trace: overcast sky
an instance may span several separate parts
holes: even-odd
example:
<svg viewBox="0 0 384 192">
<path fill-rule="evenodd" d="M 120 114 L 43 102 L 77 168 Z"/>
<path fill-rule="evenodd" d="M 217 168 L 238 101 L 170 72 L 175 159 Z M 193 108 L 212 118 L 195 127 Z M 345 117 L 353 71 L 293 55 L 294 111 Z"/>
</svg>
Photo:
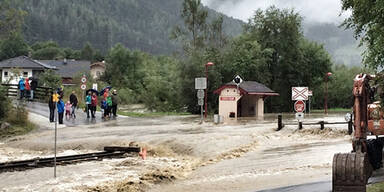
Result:
<svg viewBox="0 0 384 192">
<path fill-rule="evenodd" d="M 207 6 L 218 11 L 230 16 L 246 21 L 253 15 L 254 11 L 260 8 L 264 10 L 270 6 L 274 5 L 280 8 L 294 8 L 295 11 L 300 13 L 300 15 L 304 17 L 304 22 L 325 22 L 340 23 L 349 13 L 344 13 L 340 18 L 339 15 L 341 12 L 341 0 L 202 0 L 202 3 Z"/>
</svg>

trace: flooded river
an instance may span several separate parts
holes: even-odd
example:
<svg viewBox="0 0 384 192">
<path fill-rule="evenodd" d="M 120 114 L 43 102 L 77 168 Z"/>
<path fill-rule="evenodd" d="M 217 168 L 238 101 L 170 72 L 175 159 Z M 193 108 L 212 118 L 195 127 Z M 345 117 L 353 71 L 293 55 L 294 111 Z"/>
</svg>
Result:
<svg viewBox="0 0 384 192">
<path fill-rule="evenodd" d="M 120 159 L 106 159 L 102 161 L 88 162 L 58 167 L 57 171 L 58 177 L 53 179 L 53 168 L 41 168 L 18 172 L 8 172 L 0 173 L 0 191 L 253 191 L 297 184 L 322 181 L 331 179 L 331 165 L 333 154 L 339 152 L 347 152 L 351 151 L 350 136 L 346 135 L 347 125 L 326 125 L 326 130 L 320 130 L 318 126 L 304 126 L 303 130 L 297 131 L 297 125 L 286 125 L 283 130 L 276 132 L 277 125 L 275 113 L 260 121 L 245 119 L 236 124 L 226 125 L 216 125 L 212 123 L 199 124 L 199 117 L 193 116 L 146 118 L 133 118 L 127 117 L 104 122 L 63 127 L 58 130 L 58 154 L 65 155 L 93 152 L 102 150 L 104 146 L 113 145 L 125 146 L 138 145 L 147 149 L 149 155 L 146 161 L 137 156 L 130 156 Z M 53 142 L 54 131 L 49 123 L 42 123 L 45 118 L 36 114 L 31 117 L 33 121 L 37 121 L 44 128 L 27 135 L 0 141 L 0 162 L 50 156 L 53 155 Z M 306 121 L 316 122 L 324 119 L 329 122 L 344 121 L 344 114 L 331 114 L 325 118 L 320 114 L 306 117 Z M 282 115 L 286 122 L 294 122 L 291 115 Z"/>
</svg>

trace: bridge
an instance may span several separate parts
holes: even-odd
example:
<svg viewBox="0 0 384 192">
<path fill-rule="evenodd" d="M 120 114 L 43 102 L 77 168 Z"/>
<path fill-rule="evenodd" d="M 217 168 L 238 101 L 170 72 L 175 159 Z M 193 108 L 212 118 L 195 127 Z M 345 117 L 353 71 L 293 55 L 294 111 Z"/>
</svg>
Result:
<svg viewBox="0 0 384 192">
<path fill-rule="evenodd" d="M 51 91 L 53 91 L 53 89 L 48 87 L 44 87 L 38 86 L 34 91 L 34 100 L 36 100 L 44 102 L 48 101 L 50 94 Z M 7 88 L 6 95 L 8 97 L 16 97 L 16 99 L 19 95 L 18 85 L 16 84 L 0 84 L 3 86 Z"/>
</svg>

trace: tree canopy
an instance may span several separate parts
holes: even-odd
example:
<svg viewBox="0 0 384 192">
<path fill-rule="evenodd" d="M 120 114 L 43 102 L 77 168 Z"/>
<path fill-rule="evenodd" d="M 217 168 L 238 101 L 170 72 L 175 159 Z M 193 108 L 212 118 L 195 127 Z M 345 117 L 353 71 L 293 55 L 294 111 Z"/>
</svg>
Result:
<svg viewBox="0 0 384 192">
<path fill-rule="evenodd" d="M 344 21 L 343 25 L 347 28 L 353 29 L 355 32 L 355 37 L 361 39 L 361 45 L 365 45 L 367 48 L 364 54 L 364 62 L 365 64 L 374 68 L 380 67 L 384 67 L 384 3 L 381 1 L 376 1 L 370 0 L 364 1 L 346 0 L 342 0 L 342 10 L 346 11 L 351 10 L 351 16 Z"/>
</svg>

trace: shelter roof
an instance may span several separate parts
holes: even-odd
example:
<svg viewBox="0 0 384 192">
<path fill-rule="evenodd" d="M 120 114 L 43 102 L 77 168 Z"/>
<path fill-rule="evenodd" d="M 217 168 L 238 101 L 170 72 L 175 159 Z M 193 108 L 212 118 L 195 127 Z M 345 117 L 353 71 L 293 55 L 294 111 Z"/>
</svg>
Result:
<svg viewBox="0 0 384 192">
<path fill-rule="evenodd" d="M 239 85 L 239 89 L 242 94 L 253 95 L 276 96 L 280 95 L 266 86 L 262 84 L 255 81 L 244 81 L 240 84 Z M 219 95 L 221 91 L 226 88 L 237 88 L 237 86 L 234 82 L 230 82 L 222 86 L 218 89 L 213 92 Z"/>
</svg>

